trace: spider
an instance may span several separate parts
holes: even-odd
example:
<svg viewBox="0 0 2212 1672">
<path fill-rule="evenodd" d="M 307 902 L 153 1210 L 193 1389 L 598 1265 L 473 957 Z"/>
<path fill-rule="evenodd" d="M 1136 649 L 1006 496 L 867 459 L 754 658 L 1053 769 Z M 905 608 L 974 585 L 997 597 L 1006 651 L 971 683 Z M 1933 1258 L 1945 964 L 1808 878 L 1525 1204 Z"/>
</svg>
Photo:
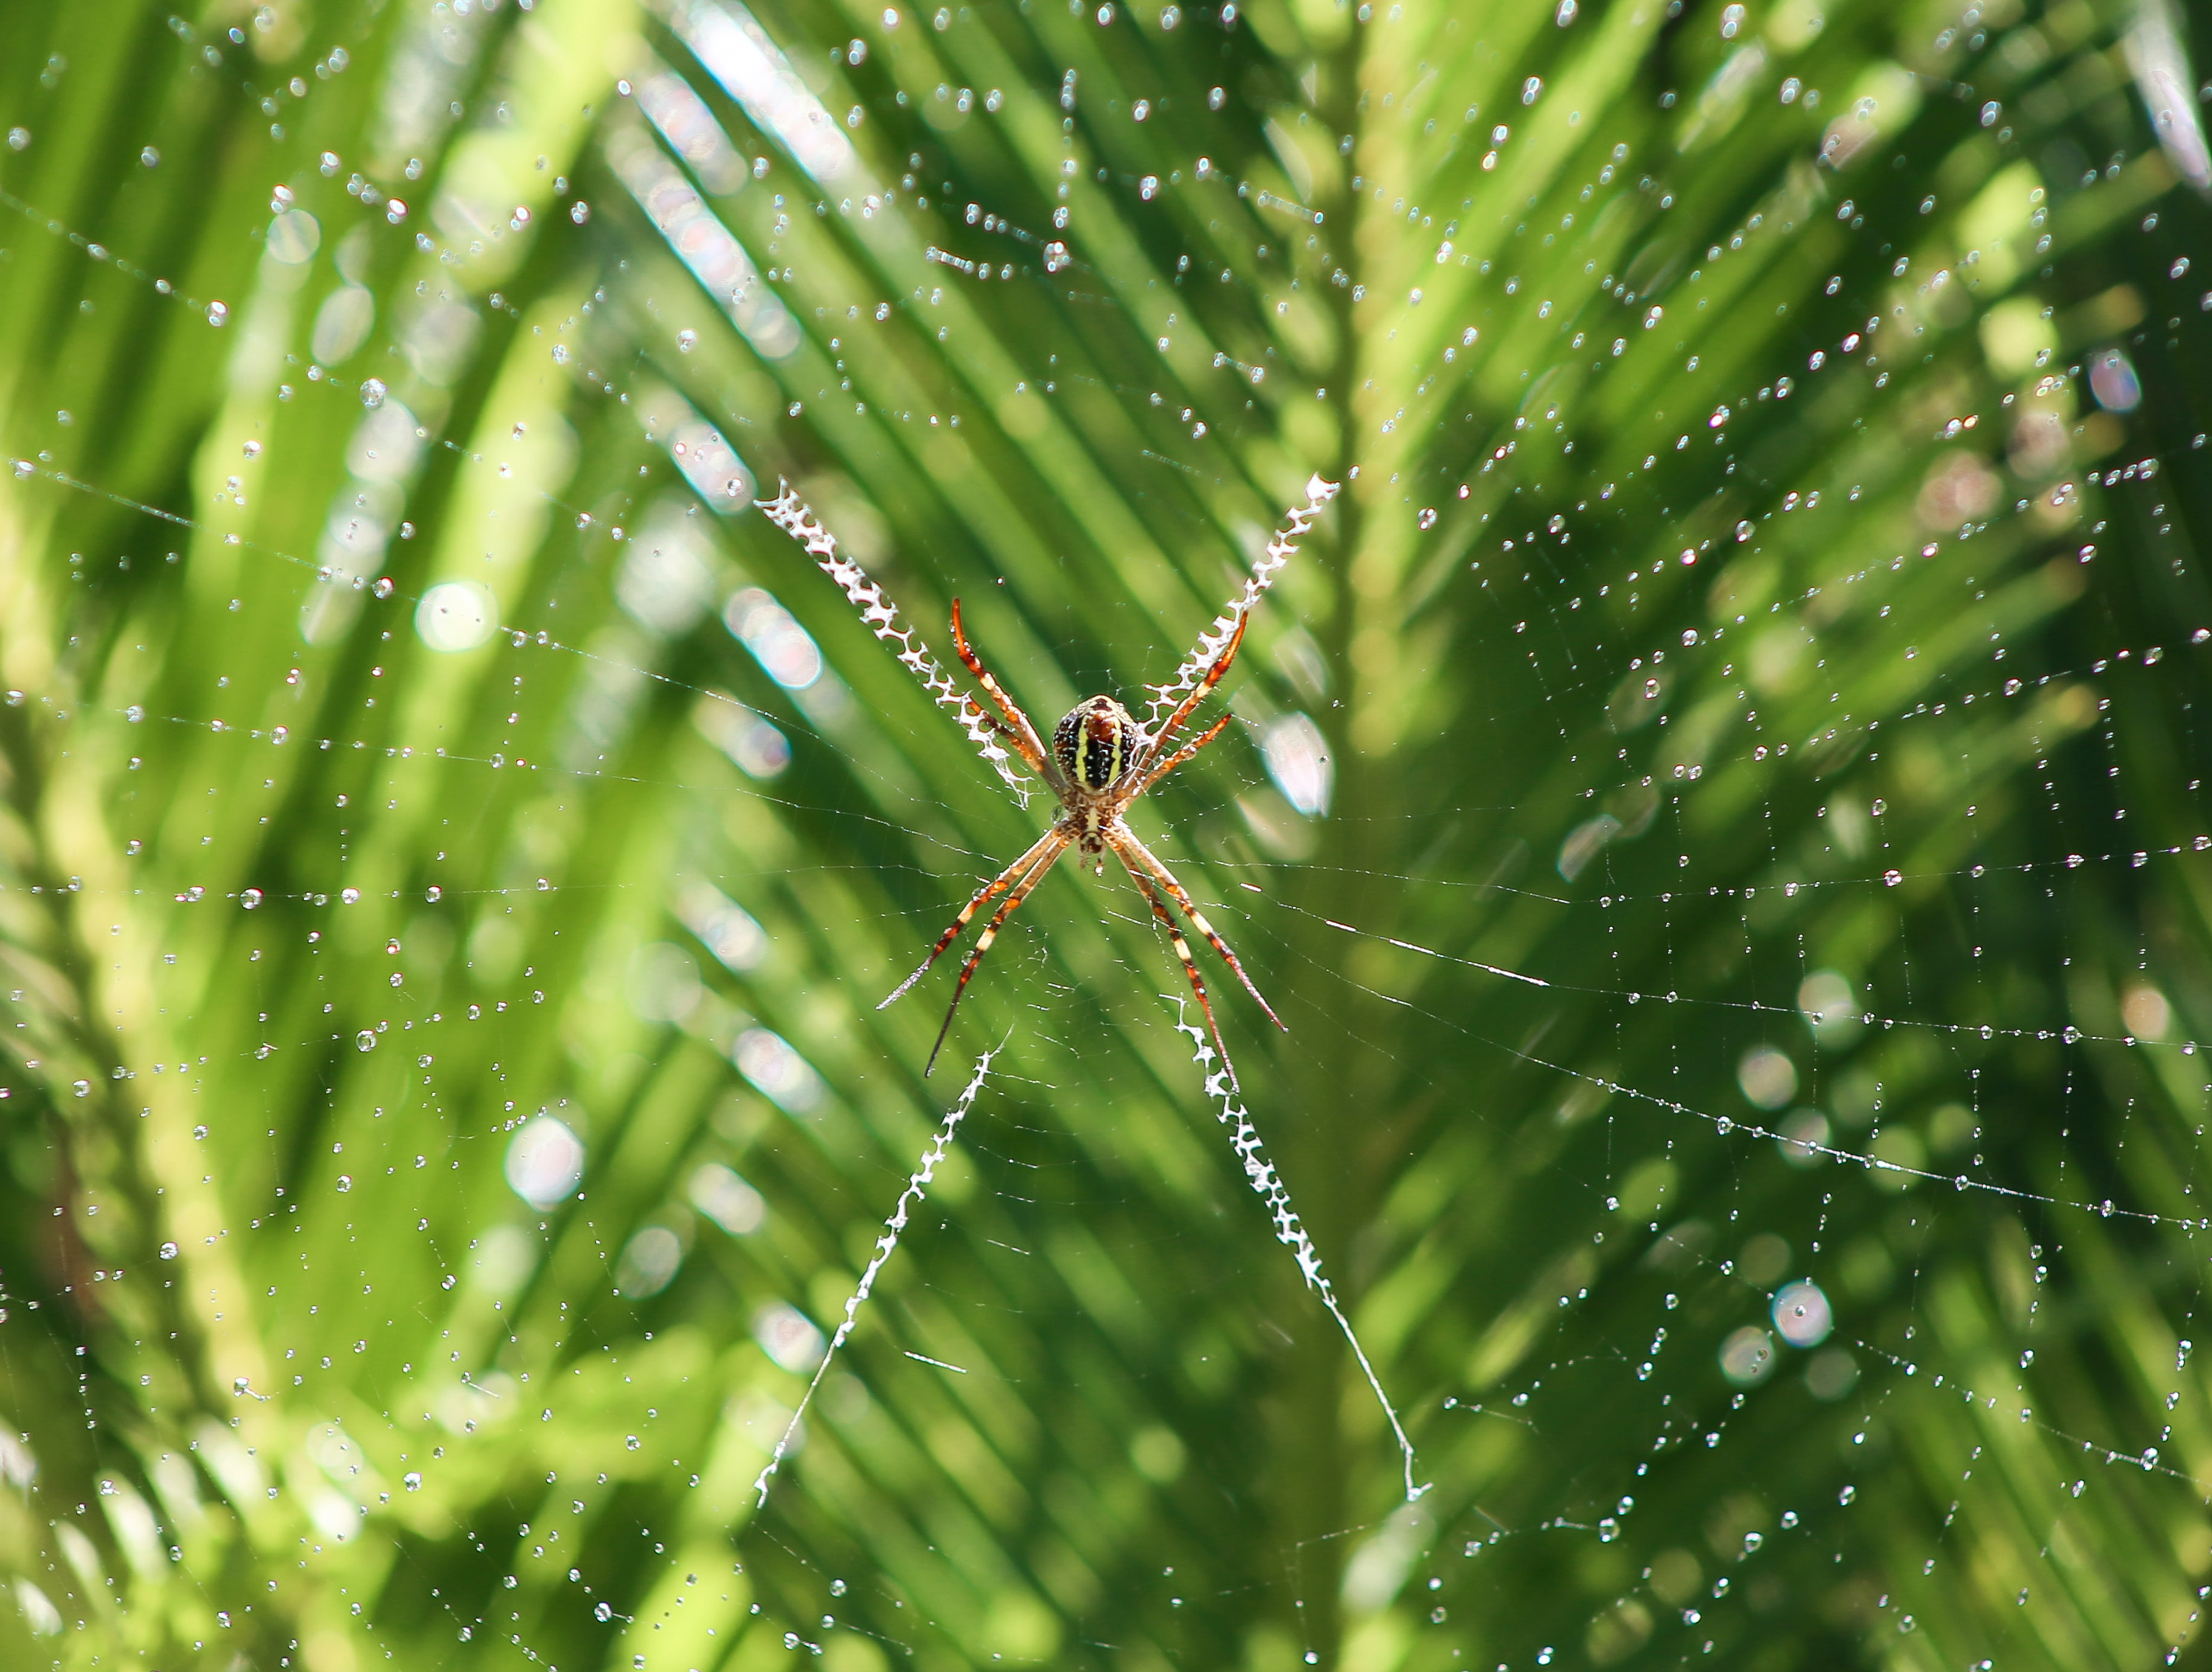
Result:
<svg viewBox="0 0 2212 1672">
<path fill-rule="evenodd" d="M 1122 816 L 1133 801 L 1220 734 L 1231 717 L 1224 714 L 1194 739 L 1168 752 L 1176 735 L 1194 710 L 1225 674 L 1237 654 L 1249 616 L 1240 616 L 1234 634 L 1189 694 L 1150 735 L 1117 700 L 1102 694 L 1084 700 L 1058 721 L 1048 751 L 1030 720 L 983 665 L 964 636 L 957 599 L 952 603 L 951 629 L 958 656 L 998 708 L 1004 720 L 984 717 L 1058 797 L 1061 813 L 1039 841 L 974 894 L 918 967 L 878 1007 L 887 1007 L 915 986 L 965 928 L 980 908 L 1003 891 L 1007 896 L 988 921 L 960 970 L 956 990 L 924 1073 L 931 1072 L 967 986 L 1005 921 L 1071 847 L 1101 875 L 1109 849 L 1119 859 L 1170 937 L 1235 1089 L 1237 1078 L 1204 984 L 1180 927 L 1162 897 L 1164 891 L 1217 952 L 1273 1023 L 1288 1031 L 1179 881 L 1129 829 Z"/>
</svg>

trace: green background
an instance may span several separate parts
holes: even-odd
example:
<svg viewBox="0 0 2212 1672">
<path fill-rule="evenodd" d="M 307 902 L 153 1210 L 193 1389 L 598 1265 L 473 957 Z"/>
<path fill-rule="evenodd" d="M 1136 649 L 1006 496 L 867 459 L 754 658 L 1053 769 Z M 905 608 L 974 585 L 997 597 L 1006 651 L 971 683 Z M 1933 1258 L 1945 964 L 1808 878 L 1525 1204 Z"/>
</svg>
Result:
<svg viewBox="0 0 2212 1672">
<path fill-rule="evenodd" d="M 1258 4 L 771 6 L 733 37 L 734 7 L 273 5 L 0 9 L 0 937 L 8 1006 L 0 1070 L 0 1660 L 70 1667 L 941 1667 L 2139 1666 L 2193 1645 L 2212 1553 L 2199 1182 L 2211 997 L 2203 734 L 2208 227 L 2187 16 L 2116 6 Z M 798 547 L 737 499 L 688 485 L 709 424 L 767 490 L 788 477 L 942 658 L 948 602 L 1041 726 L 1088 693 L 1165 679 L 1315 471 L 1347 484 L 1258 611 L 1225 700 L 1240 723 L 1135 814 L 1285 1018 L 1283 1037 L 1206 962 L 1252 1113 L 1433 1483 L 1410 1505 L 1382 1412 L 1249 1191 L 1178 1032 L 1174 955 L 1130 888 L 1062 867 L 1000 938 L 925 1081 L 951 969 L 877 1012 L 962 899 L 1040 829 Z M 750 1489 L 912 1167 L 986 1049 L 993 1067 L 763 1511 Z M 507 1177 L 541 1113 L 582 1142 L 581 1195 L 533 1209 Z M 1326 812 L 1301 813 L 1261 760 L 1306 715 L 1330 762 Z M 497 615 L 486 642 L 441 650 L 419 606 L 441 585 Z M 706 211 L 754 264 L 738 303 L 696 280 Z M 684 158 L 640 116 L 676 77 L 712 116 Z M 1792 1280 L 1817 1284 L 1835 1333 L 1801 1351 L 1773 1310 Z M 728 612 L 825 672 L 789 685 L 724 622 Z"/>
</svg>

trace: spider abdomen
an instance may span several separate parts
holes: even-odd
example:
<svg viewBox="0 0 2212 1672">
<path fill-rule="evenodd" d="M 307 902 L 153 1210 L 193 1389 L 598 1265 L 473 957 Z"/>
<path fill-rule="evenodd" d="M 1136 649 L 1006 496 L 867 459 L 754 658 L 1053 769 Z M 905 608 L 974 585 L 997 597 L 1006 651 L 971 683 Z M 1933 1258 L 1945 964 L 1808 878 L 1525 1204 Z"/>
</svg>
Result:
<svg viewBox="0 0 2212 1672">
<path fill-rule="evenodd" d="M 1055 727 L 1052 745 L 1056 762 L 1070 783 L 1095 792 L 1109 789 L 1124 777 L 1140 739 L 1136 721 L 1116 700 L 1100 695 L 1086 700 L 1066 714 Z"/>
</svg>

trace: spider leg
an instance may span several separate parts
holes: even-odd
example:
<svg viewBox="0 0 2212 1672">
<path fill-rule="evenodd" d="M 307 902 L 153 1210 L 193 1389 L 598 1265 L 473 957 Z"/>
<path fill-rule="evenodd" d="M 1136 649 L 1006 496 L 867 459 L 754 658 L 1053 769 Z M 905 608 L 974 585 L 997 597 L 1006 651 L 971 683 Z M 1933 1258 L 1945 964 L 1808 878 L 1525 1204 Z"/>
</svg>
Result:
<svg viewBox="0 0 2212 1672">
<path fill-rule="evenodd" d="M 1056 842 L 1066 845 L 1056 827 L 1045 834 L 1032 848 L 1005 868 L 973 896 L 947 929 L 942 934 L 921 964 L 876 1007 L 879 1010 L 889 1006 L 918 982 L 969 923 L 980 906 L 1020 878 Z"/>
<path fill-rule="evenodd" d="M 1164 761 L 1146 771 L 1139 778 L 1129 799 L 1144 793 L 1170 772 L 1193 757 L 1229 725 L 1232 716 L 1224 714 L 1200 736 L 1184 745 Z"/>
<path fill-rule="evenodd" d="M 1000 927 L 1037 885 L 1073 840 L 1055 829 L 1031 853 L 1043 852 L 1010 893 L 983 929 L 960 971 L 956 991 L 925 1068 L 925 1079 L 930 1073 L 945 1040 L 957 1007 L 973 974 L 993 944 Z"/>
<path fill-rule="evenodd" d="M 1212 1007 L 1206 988 L 1176 919 L 1169 910 L 1151 879 L 1115 844 L 1116 854 L 1150 905 L 1157 919 L 1167 930 L 1172 945 L 1184 969 L 1221 1057 L 1232 1091 L 1241 1091 L 1232 1061 Z"/>
<path fill-rule="evenodd" d="M 1239 616 L 1233 634 L 1221 653 L 1188 696 L 1166 717 L 1147 744 L 1147 757 L 1158 755 L 1197 705 L 1206 697 L 1225 674 L 1237 654 L 1250 617 L 1248 612 Z"/>
<path fill-rule="evenodd" d="M 1148 870 L 1222 958 L 1267 1015 L 1282 1031 L 1290 1031 L 1256 988 L 1231 949 L 1200 912 L 1191 897 L 1167 867 L 1125 826 L 1106 832 L 1106 839 L 1127 864 L 1133 856 Z"/>
<path fill-rule="evenodd" d="M 1006 733 L 1033 770 L 1056 791 L 1062 787 L 1062 777 L 1030 721 L 981 662 L 969 644 L 963 628 L 959 600 L 956 598 L 951 604 L 951 630 L 957 655 L 1006 719 Z"/>
</svg>

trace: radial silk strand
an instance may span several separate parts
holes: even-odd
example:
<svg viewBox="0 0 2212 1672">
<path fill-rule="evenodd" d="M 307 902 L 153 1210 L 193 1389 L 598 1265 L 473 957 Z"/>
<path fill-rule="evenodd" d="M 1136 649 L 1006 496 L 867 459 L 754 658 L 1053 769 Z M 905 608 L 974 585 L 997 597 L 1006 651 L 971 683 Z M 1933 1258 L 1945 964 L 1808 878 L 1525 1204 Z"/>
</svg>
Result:
<svg viewBox="0 0 2212 1672">
<path fill-rule="evenodd" d="M 874 635 L 894 647 L 899 661 L 915 676 L 934 702 L 953 713 L 977 751 L 1026 806 L 1031 787 L 1012 769 L 1010 754 L 999 742 L 994 722 L 931 654 L 914 628 L 903 624 L 897 608 L 856 562 L 839 550 L 835 536 L 824 528 L 794 488 L 780 477 L 778 496 L 774 500 L 757 500 L 753 503 L 773 522 L 805 547 L 824 573 L 836 582 Z"/>
<path fill-rule="evenodd" d="M 1181 1018 L 1184 1013 L 1179 999 L 1177 1029 L 1194 1042 L 1194 1060 L 1205 1073 L 1207 1097 L 1217 1104 L 1216 1119 L 1226 1128 L 1249 1186 L 1266 1202 L 1278 1240 L 1291 1250 L 1308 1286 L 1316 1292 L 1347 1342 L 1387 1420 L 1401 1452 L 1407 1501 L 1415 1501 L 1431 1488 L 1415 1480 L 1415 1450 L 1366 1351 L 1336 1297 L 1316 1248 L 1292 1203 L 1286 1186 L 1266 1154 L 1262 1142 L 1227 1073 L 1214 1073 L 1208 1067 L 1213 1054 L 1204 1028 Z"/>
<path fill-rule="evenodd" d="M 970 1110 L 985 1081 L 995 1051 L 987 1051 L 978 1059 L 971 1079 L 935 1133 L 878 1237 L 876 1251 L 844 1307 L 844 1316 L 768 1462 L 755 1481 L 757 1508 L 766 1504 L 770 1478 L 777 1473 L 810 1404 L 837 1354 L 855 1327 L 859 1310 L 869 1297 L 876 1278 L 895 1250 L 913 1208 L 921 1204 L 936 1169 L 945 1158 L 958 1127 Z"/>
<path fill-rule="evenodd" d="M 1341 489 L 1341 483 L 1328 482 L 1316 473 L 1306 483 L 1307 503 L 1287 511 L 1281 528 L 1273 536 L 1239 593 L 1200 636 L 1193 650 L 1166 684 L 1149 688 L 1153 693 L 1145 719 L 1146 734 L 1156 734 L 1161 720 L 1216 663 L 1237 629 L 1296 551 L 1300 539 Z"/>
</svg>

